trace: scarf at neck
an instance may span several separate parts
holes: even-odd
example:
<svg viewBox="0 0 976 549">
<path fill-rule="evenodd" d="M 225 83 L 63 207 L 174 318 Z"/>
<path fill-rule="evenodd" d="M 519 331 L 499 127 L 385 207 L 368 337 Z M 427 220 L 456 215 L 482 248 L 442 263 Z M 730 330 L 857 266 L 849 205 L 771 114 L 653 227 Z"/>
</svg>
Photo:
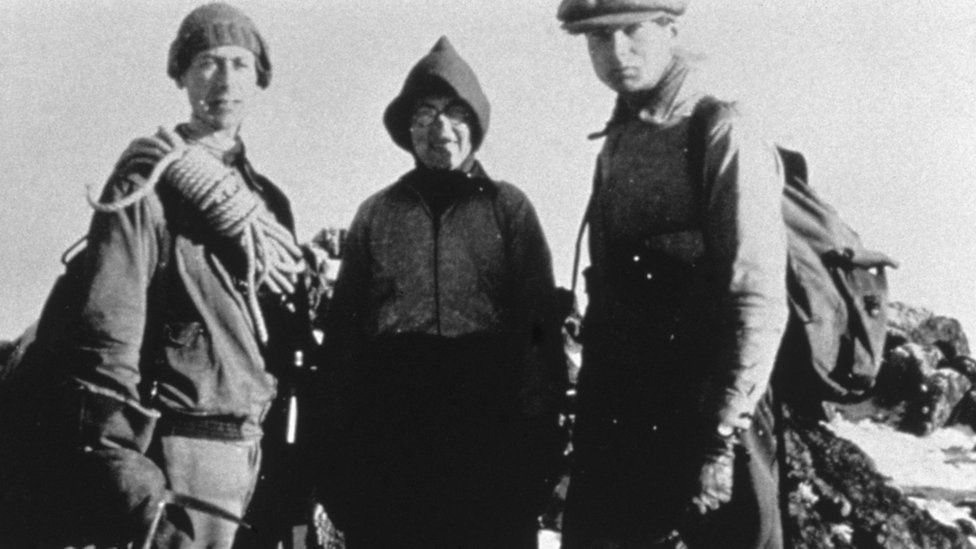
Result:
<svg viewBox="0 0 976 549">
<path fill-rule="evenodd" d="M 437 170 L 419 166 L 404 176 L 402 182 L 417 191 L 430 209 L 433 216 L 437 218 L 454 202 L 463 197 L 485 189 L 487 178 L 479 163 L 474 162 L 468 171 L 455 170 Z"/>
</svg>

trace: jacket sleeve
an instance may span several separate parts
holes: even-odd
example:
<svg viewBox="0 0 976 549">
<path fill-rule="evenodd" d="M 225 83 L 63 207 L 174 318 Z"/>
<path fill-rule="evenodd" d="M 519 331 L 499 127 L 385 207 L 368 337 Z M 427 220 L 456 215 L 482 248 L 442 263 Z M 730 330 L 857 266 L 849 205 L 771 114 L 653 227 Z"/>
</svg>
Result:
<svg viewBox="0 0 976 549">
<path fill-rule="evenodd" d="M 705 248 L 717 294 L 719 355 L 712 368 L 705 399 L 706 411 L 720 425 L 741 429 L 748 428 L 756 405 L 767 389 L 787 316 L 786 277 L 787 239 L 781 211 L 783 178 L 781 162 L 775 147 L 763 141 L 755 122 L 741 116 L 733 105 L 722 107 L 711 126 L 705 160 L 706 225 Z"/>
<path fill-rule="evenodd" d="M 560 427 L 559 416 L 568 381 L 568 371 L 563 346 L 561 327 L 565 317 L 559 319 L 550 251 L 534 208 L 524 195 L 516 192 L 516 202 L 509 208 L 508 247 L 508 262 L 513 282 L 508 296 L 510 316 L 518 362 L 518 404 L 516 453 L 519 457 L 514 469 L 520 477 L 521 496 L 526 505 L 540 513 L 544 510 L 561 471 L 563 453 L 566 444 L 565 433 Z"/>
<path fill-rule="evenodd" d="M 139 385 L 141 378 L 140 368 L 147 325 L 148 291 L 160 255 L 158 232 L 163 219 L 161 203 L 153 192 L 147 197 L 117 212 L 96 212 L 91 222 L 85 254 L 84 291 L 71 350 L 71 375 L 80 386 L 80 399 L 76 404 L 81 421 L 82 445 L 98 447 L 125 447 L 144 452 L 157 414 L 140 403 Z M 114 201 L 140 187 L 146 181 L 138 172 L 116 172 L 110 179 L 102 201 Z"/>
<path fill-rule="evenodd" d="M 320 370 L 314 381 L 315 404 L 312 435 L 309 451 L 316 496 L 325 506 L 332 521 L 342 528 L 358 489 L 352 482 L 351 470 L 359 456 L 353 454 L 348 432 L 350 424 L 356 361 L 366 339 L 365 321 L 367 321 L 371 280 L 370 254 L 368 250 L 369 234 L 369 209 L 368 202 L 360 206 L 350 226 L 342 247 L 341 263 L 331 299 L 326 302 L 323 324 L 324 339 L 317 362 Z"/>
<path fill-rule="evenodd" d="M 511 312 L 514 332 L 523 351 L 520 385 L 520 404 L 526 417 L 556 417 L 559 403 L 568 383 L 568 373 L 562 348 L 561 324 L 564 319 L 558 318 L 551 253 L 536 212 L 530 201 L 519 192 L 518 198 L 512 207 L 513 213 L 510 219 L 508 251 L 513 287 L 511 294 Z"/>
<path fill-rule="evenodd" d="M 341 262 L 332 297 L 328 302 L 328 310 L 325 314 L 323 326 L 325 336 L 321 363 L 323 371 L 319 386 L 322 401 L 323 425 L 329 428 L 342 428 L 348 419 L 348 399 L 352 381 L 355 360 L 366 339 L 366 323 L 370 314 L 368 309 L 371 283 L 371 273 L 369 249 L 369 201 L 360 206 L 350 226 L 343 248 Z"/>
</svg>

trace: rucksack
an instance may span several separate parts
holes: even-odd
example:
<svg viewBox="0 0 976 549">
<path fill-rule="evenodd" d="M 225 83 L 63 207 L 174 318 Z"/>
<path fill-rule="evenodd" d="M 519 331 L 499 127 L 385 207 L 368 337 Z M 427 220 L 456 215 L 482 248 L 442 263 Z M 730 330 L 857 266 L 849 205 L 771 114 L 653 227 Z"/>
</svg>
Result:
<svg viewBox="0 0 976 549">
<path fill-rule="evenodd" d="M 58 354 L 56 346 L 72 322 L 76 321 L 76 312 L 80 307 L 80 300 L 84 297 L 81 286 L 86 237 L 82 237 L 66 249 L 61 256 L 61 262 L 64 268 L 63 273 L 59 275 L 45 301 L 37 322 L 22 335 L 17 344 L 18 348 L 7 363 L 0 367 L 0 391 L 11 386 L 25 375 L 40 373 L 31 371 L 41 366 L 47 367 Z M 49 375 L 47 371 L 42 375 Z"/>
<path fill-rule="evenodd" d="M 823 400 L 849 402 L 865 398 L 874 385 L 880 369 L 885 349 L 888 289 L 885 267 L 897 267 L 897 262 L 883 253 L 866 249 L 857 233 L 842 220 L 836 210 L 819 197 L 809 185 L 806 161 L 802 153 L 777 145 L 784 172 L 782 211 L 788 239 L 786 284 L 788 296 L 789 319 L 781 342 L 773 377 L 774 388 L 787 398 L 796 397 L 809 401 Z M 687 148 L 689 175 L 704 178 L 704 160 L 710 123 L 723 104 L 716 98 L 703 97 L 691 115 Z M 592 195 L 577 234 L 571 292 L 575 294 L 582 239 L 592 204 Z"/>
<path fill-rule="evenodd" d="M 58 340 L 68 328 L 81 299 L 79 289 L 84 255 L 79 250 L 84 241 L 79 241 L 62 256 L 64 271 L 57 279 L 45 303 L 39 320 L 18 339 L 16 350 L 0 368 L 0 539 L 20 540 L 27 525 L 32 523 L 38 509 L 52 506 L 57 499 L 41 487 L 58 467 L 55 456 L 61 455 L 58 440 L 66 438 L 62 430 L 52 427 L 60 409 L 59 398 L 62 394 L 59 372 L 63 359 Z"/>
<path fill-rule="evenodd" d="M 18 340 L 18 349 L 9 363 L 0 366 L 0 540 L 20 540 L 25 528 L 43 546 L 64 546 L 59 537 L 85 525 L 60 523 L 62 528 L 42 533 L 58 539 L 57 543 L 39 536 L 35 521 L 60 520 L 76 512 L 64 498 L 62 490 L 68 483 L 59 481 L 62 468 L 78 465 L 73 461 L 68 465 L 61 459 L 68 455 L 66 447 L 77 433 L 66 431 L 65 413 L 79 413 L 70 397 L 77 394 L 77 385 L 68 380 L 67 373 L 70 366 L 66 347 L 78 322 L 87 296 L 87 235 L 70 246 L 61 257 L 63 271 L 56 279 L 45 301 L 37 322 Z M 170 234 L 160 230 L 158 235 L 162 249 L 168 250 L 171 245 Z M 154 296 L 165 296 L 165 276 L 158 276 L 159 281 Z M 161 254 L 156 272 L 165 268 L 169 254 Z"/>
<path fill-rule="evenodd" d="M 888 291 L 885 267 L 897 267 L 897 262 L 883 253 L 866 249 L 857 233 L 841 219 L 836 210 L 817 195 L 809 184 L 806 160 L 800 152 L 777 145 L 785 176 L 782 206 L 788 241 L 787 278 L 789 317 L 774 372 L 774 385 L 791 397 L 847 402 L 863 399 L 875 384 L 885 349 Z M 696 106 L 689 125 L 688 161 L 690 173 L 704 177 L 704 161 L 709 125 L 722 104 L 716 98 L 704 97 Z"/>
</svg>

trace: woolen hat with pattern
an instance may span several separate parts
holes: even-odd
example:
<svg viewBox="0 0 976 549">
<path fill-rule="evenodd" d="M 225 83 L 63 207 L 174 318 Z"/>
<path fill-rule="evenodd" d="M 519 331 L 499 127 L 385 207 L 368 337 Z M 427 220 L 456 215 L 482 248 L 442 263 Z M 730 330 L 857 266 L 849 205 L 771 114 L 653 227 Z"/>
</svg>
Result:
<svg viewBox="0 0 976 549">
<path fill-rule="evenodd" d="M 557 19 L 563 23 L 563 28 L 573 34 L 582 33 L 602 27 L 627 25 L 655 18 L 663 13 L 680 17 L 685 11 L 689 0 L 563 0 L 557 11 Z"/>
<path fill-rule="evenodd" d="M 203 51 L 220 46 L 230 45 L 242 47 L 254 53 L 256 62 L 257 84 L 262 88 L 266 88 L 270 82 L 271 70 L 267 46 L 253 22 L 241 10 L 223 3 L 216 2 L 203 5 L 190 12 L 183 21 L 169 51 L 168 75 L 178 82 L 196 55 Z"/>
<path fill-rule="evenodd" d="M 456 97 L 470 108 L 475 117 L 471 124 L 473 151 L 478 149 L 488 129 L 490 116 L 490 105 L 473 70 L 458 54 L 446 36 L 442 36 L 428 53 L 410 71 L 399 95 L 390 104 L 384 112 L 384 124 L 395 143 L 412 154 L 413 148 L 410 132 L 410 120 L 417 101 L 426 95 L 443 94 Z"/>
</svg>

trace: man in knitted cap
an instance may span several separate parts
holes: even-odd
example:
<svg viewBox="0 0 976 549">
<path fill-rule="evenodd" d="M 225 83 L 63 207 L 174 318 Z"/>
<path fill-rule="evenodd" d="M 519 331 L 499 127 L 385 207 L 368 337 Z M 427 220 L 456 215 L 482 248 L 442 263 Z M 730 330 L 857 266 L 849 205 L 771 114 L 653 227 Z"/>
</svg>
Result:
<svg viewBox="0 0 976 549">
<path fill-rule="evenodd" d="M 360 206 L 351 225 L 326 324 L 326 352 L 331 430 L 323 435 L 325 453 L 320 462 L 329 466 L 322 484 L 328 511 L 344 531 L 349 549 L 486 547 L 512 549 L 536 546 L 537 518 L 551 488 L 546 479 L 560 454 L 556 403 L 566 386 L 566 369 L 556 322 L 547 322 L 547 304 L 555 289 L 549 249 L 532 204 L 516 186 L 490 178 L 475 157 L 489 127 L 489 104 L 474 73 L 444 37 L 409 72 L 401 92 L 385 110 L 384 123 L 393 141 L 412 156 L 415 166 L 397 181 L 370 197 Z"/>
<path fill-rule="evenodd" d="M 147 461 L 137 461 L 140 467 L 89 467 L 98 474 L 125 473 L 126 479 L 102 485 L 92 493 L 107 492 L 106 485 L 139 495 L 161 477 L 169 488 L 243 517 L 256 486 L 262 453 L 263 424 L 276 393 L 276 380 L 269 367 L 294 352 L 287 334 L 297 332 L 295 316 L 286 307 L 301 261 L 291 230 L 293 221 L 288 200 L 276 186 L 252 170 L 238 131 L 255 94 L 270 83 L 271 71 L 267 47 L 253 22 L 236 8 L 214 2 L 193 10 L 183 21 L 169 51 L 168 73 L 189 99 L 190 120 L 155 137 L 137 141 L 115 168 L 94 215 L 78 270 L 71 272 L 78 302 L 63 334 L 37 336 L 40 343 L 58 351 L 66 386 L 70 388 L 62 443 L 68 456 L 104 456 L 113 464 L 123 452 L 145 453 L 162 473 L 158 477 L 144 472 Z M 217 515 L 168 507 L 155 535 L 155 547 L 230 548 L 238 525 Z M 94 506 L 128 501 L 143 506 L 147 498 L 125 493 L 90 502 L 82 493 L 67 496 Z"/>
<path fill-rule="evenodd" d="M 571 549 L 677 547 L 774 549 L 782 546 L 768 386 L 787 315 L 785 288 L 786 236 L 780 207 L 783 181 L 777 151 L 759 137 L 756 124 L 743 117 L 737 104 L 707 96 L 697 88 L 695 72 L 676 48 L 679 24 L 687 0 L 563 0 L 556 15 L 570 34 L 584 34 L 596 77 L 616 93 L 616 106 L 606 128 L 595 136 L 606 139 L 597 163 L 593 195 L 587 211 L 591 265 L 585 274 L 589 301 L 584 323 L 584 351 L 578 389 L 579 404 L 574 433 L 574 466 L 564 522 L 564 547 Z"/>
</svg>

